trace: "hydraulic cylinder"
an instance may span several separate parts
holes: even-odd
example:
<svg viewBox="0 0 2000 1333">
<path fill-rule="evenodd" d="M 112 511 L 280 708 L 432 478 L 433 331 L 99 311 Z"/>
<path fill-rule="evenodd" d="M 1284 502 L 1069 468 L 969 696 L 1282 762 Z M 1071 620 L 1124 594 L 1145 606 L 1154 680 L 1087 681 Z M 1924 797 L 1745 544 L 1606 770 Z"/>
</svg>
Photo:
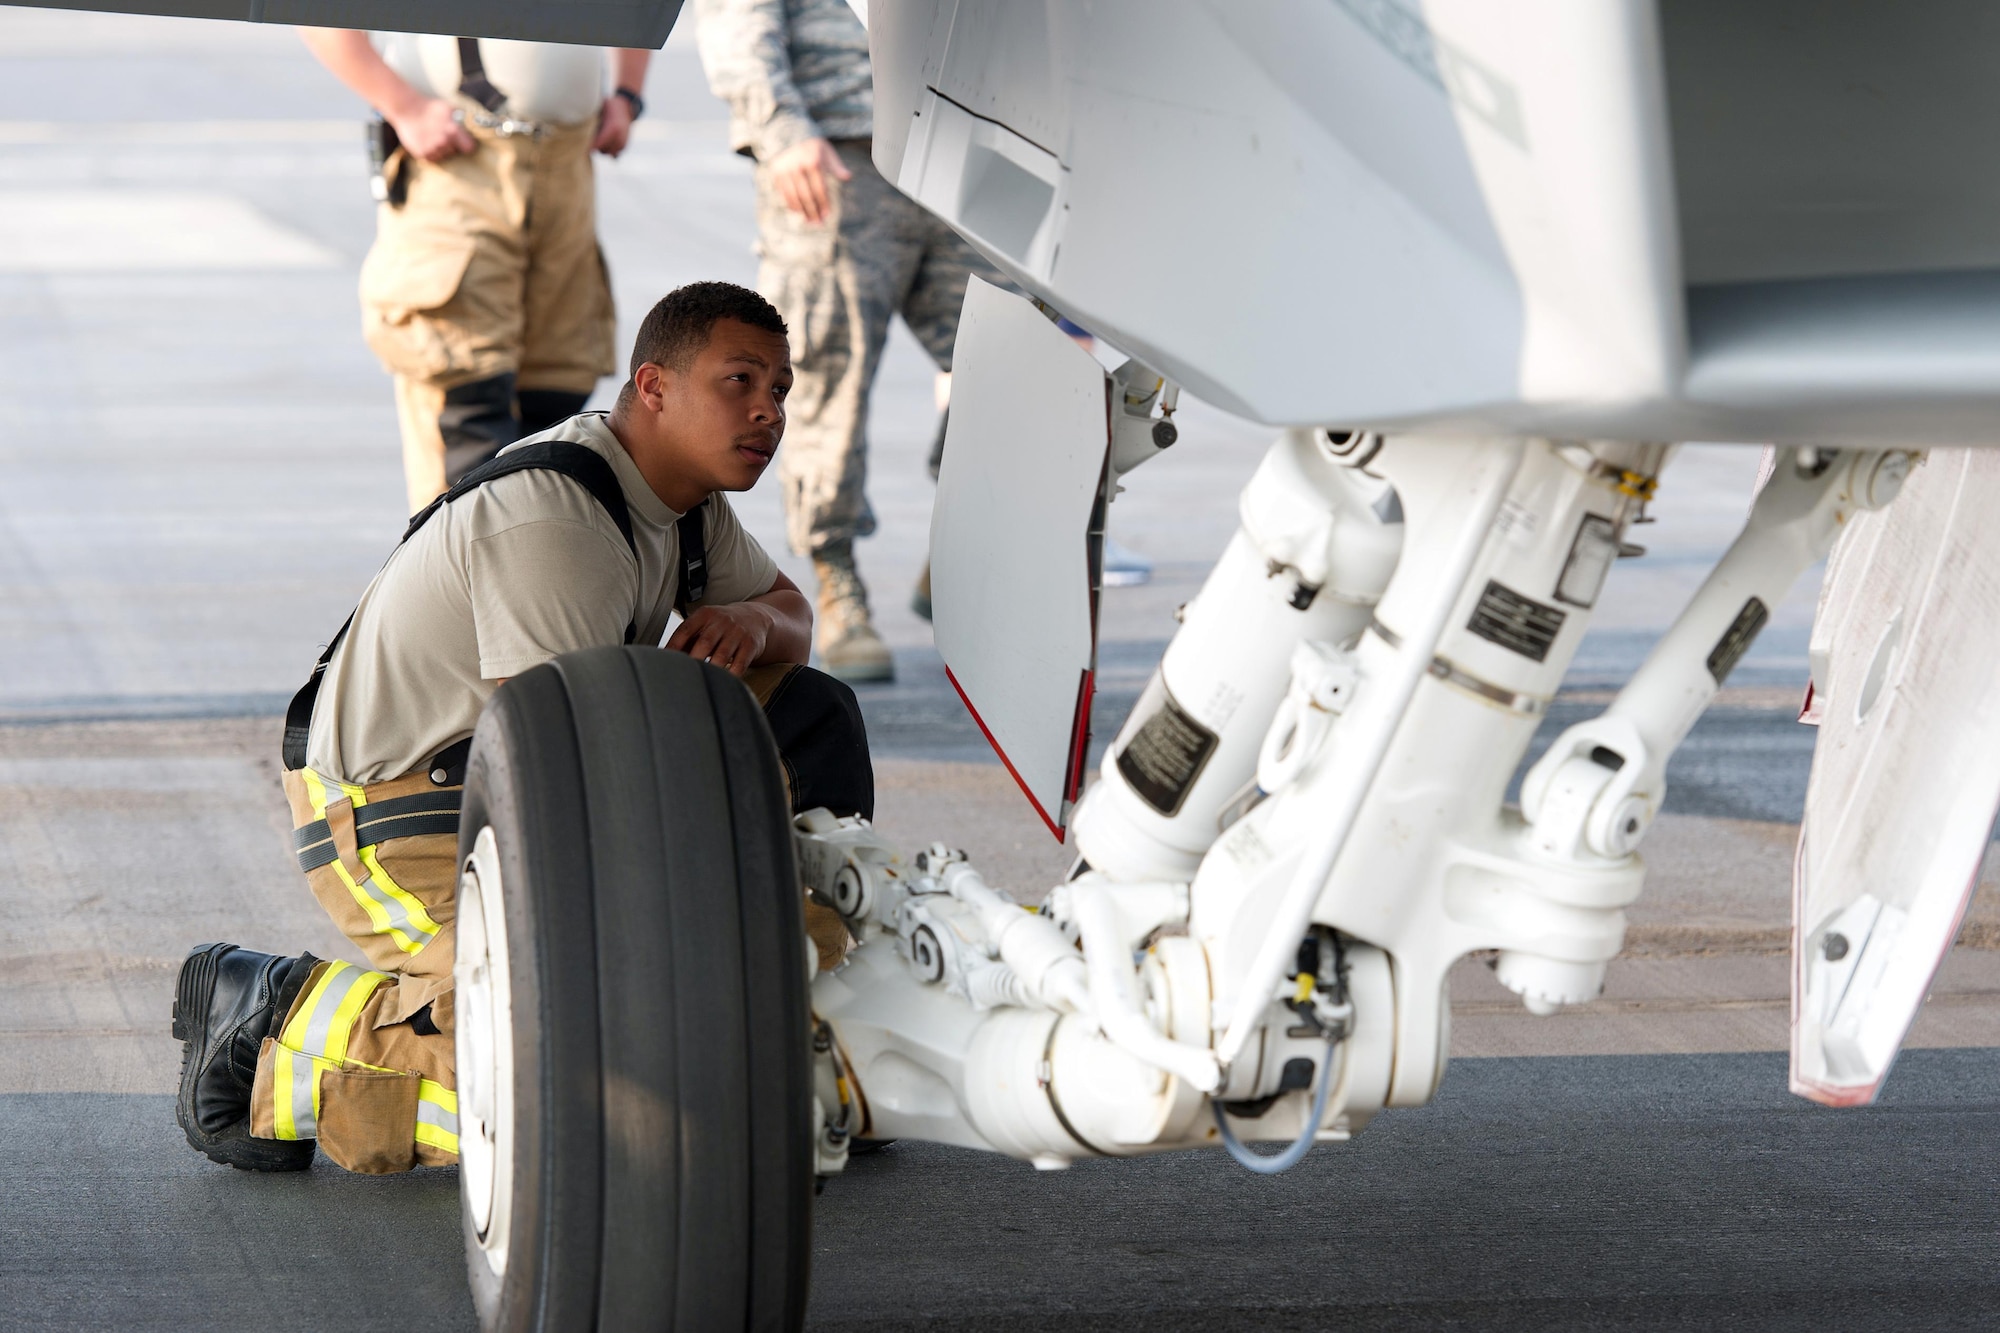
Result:
<svg viewBox="0 0 2000 1333">
<path fill-rule="evenodd" d="M 1076 846 L 1091 866 L 1112 879 L 1188 881 L 1229 819 L 1254 801 L 1258 752 L 1289 683 L 1293 652 L 1302 642 L 1349 645 L 1365 630 L 1398 562 L 1403 535 L 1402 508 L 1393 487 L 1366 467 L 1380 446 L 1380 437 L 1294 428 L 1278 438 L 1241 496 L 1241 526 L 1195 600 L 1182 609 L 1182 624 L 1134 710 L 1105 756 L 1100 777 L 1073 817 Z"/>
</svg>

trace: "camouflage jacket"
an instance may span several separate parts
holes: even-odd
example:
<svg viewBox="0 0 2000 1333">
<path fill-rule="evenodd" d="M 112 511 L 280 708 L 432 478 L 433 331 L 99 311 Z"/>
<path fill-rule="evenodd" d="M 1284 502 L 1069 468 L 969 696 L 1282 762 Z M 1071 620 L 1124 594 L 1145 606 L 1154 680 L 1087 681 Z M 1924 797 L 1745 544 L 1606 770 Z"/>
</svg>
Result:
<svg viewBox="0 0 2000 1333">
<path fill-rule="evenodd" d="M 845 0 L 696 0 L 697 44 L 711 90 L 731 106 L 731 147 L 765 161 L 808 138 L 855 139 L 872 135 L 872 79 L 866 30 Z"/>
</svg>

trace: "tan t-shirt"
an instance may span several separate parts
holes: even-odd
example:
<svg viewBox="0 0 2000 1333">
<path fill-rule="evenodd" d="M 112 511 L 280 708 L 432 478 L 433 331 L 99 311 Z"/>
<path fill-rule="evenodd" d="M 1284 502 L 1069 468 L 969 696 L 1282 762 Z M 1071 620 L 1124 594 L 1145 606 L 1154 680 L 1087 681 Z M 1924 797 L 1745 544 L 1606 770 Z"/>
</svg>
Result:
<svg viewBox="0 0 2000 1333">
<path fill-rule="evenodd" d="M 606 95 L 606 56 L 603 48 L 480 38 L 481 65 L 490 83 L 507 98 L 503 113 L 518 119 L 571 127 L 597 118 Z M 428 96 L 454 99 L 463 75 L 457 37 L 382 32 L 374 40 L 386 64 L 414 90 Z"/>
<path fill-rule="evenodd" d="M 442 508 L 391 557 L 360 599 L 349 633 L 330 663 L 317 702 L 308 745 L 307 765 L 322 775 L 353 783 L 380 782 L 415 770 L 443 748 L 469 735 L 497 683 L 571 650 L 624 642 L 627 625 L 637 623 L 637 643 L 658 644 L 669 621 L 679 570 L 678 515 L 657 498 L 600 413 L 591 412 L 534 437 L 584 444 L 610 461 L 625 494 L 638 553 L 636 562 L 613 520 L 581 484 L 552 470 L 532 470 L 503 477 Z M 709 502 L 706 523 L 707 585 L 703 605 L 752 599 L 772 589 L 778 569 L 718 493 Z"/>
</svg>

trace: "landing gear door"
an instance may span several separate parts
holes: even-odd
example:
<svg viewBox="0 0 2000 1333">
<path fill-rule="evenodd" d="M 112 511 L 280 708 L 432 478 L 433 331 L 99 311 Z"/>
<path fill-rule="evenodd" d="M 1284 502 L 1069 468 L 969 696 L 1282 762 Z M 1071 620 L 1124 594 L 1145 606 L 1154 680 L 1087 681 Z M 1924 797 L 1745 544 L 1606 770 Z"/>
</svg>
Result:
<svg viewBox="0 0 2000 1333">
<path fill-rule="evenodd" d="M 2000 801 L 2000 589 L 1990 572 L 2000 567 L 2000 452 L 1933 450 L 1888 509 L 1856 516 L 1831 557 L 1813 635 L 1813 708 L 1820 726 L 1795 868 L 1792 1091 L 1829 1105 L 1859 1105 L 1873 1100 L 1954 936 L 1980 868 Z"/>
<path fill-rule="evenodd" d="M 974 278 L 969 284 L 955 348 L 951 406 L 930 538 L 935 639 L 952 682 L 985 735 L 1052 833 L 1060 840 L 1082 779 L 1095 665 L 1096 591 L 1100 584 L 1102 514 L 1109 440 L 1108 379 L 1096 360 L 1025 299 Z"/>
</svg>

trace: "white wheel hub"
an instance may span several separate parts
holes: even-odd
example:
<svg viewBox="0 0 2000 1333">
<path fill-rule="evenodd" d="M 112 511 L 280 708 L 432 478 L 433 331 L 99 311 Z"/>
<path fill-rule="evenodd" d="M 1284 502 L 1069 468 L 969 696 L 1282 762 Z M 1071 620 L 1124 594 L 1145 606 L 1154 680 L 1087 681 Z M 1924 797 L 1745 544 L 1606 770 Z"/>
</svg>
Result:
<svg viewBox="0 0 2000 1333">
<path fill-rule="evenodd" d="M 454 965 L 461 1191 L 482 1257 L 496 1278 L 505 1274 L 508 1254 L 514 1147 L 514 1049 L 505 905 L 499 855 L 492 827 L 482 827 L 461 872 L 458 894 L 458 948 Z"/>
</svg>

